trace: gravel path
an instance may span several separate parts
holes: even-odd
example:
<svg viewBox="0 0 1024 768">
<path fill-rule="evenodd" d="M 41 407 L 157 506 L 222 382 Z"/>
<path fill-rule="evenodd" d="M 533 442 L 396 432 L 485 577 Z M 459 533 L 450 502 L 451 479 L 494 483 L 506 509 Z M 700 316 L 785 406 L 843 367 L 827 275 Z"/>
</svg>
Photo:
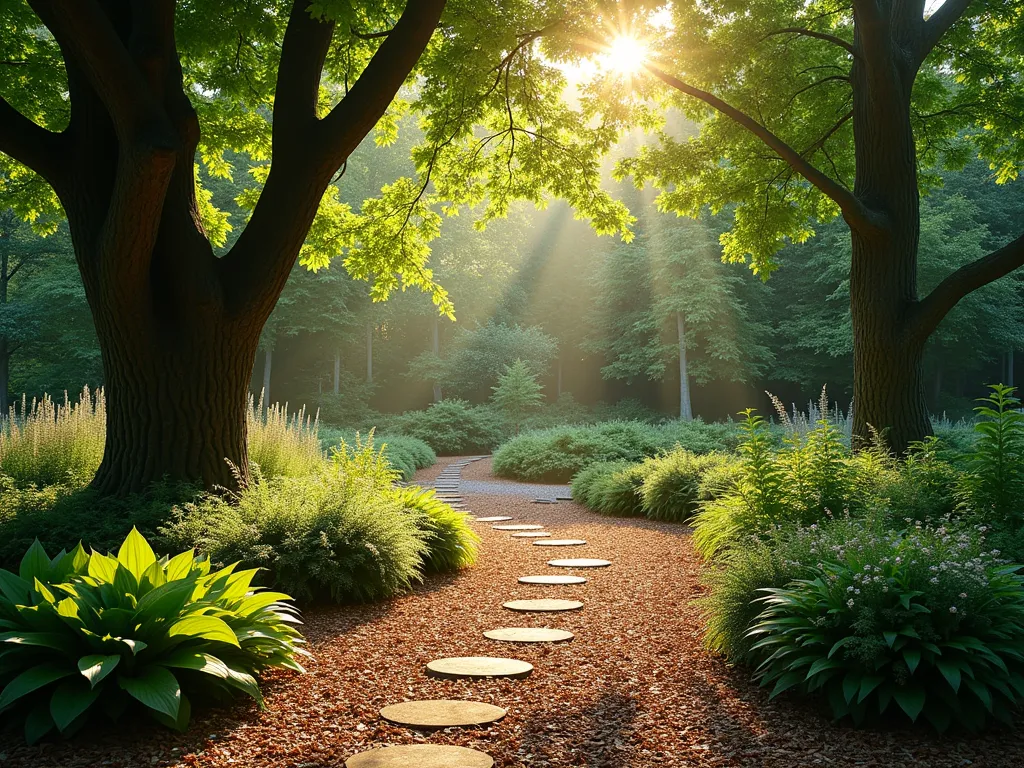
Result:
<svg viewBox="0 0 1024 768">
<path fill-rule="evenodd" d="M 9 735 L 0 743 L 0 765 L 78 768 L 97 765 L 310 768 L 340 767 L 353 754 L 376 746 L 427 742 L 472 747 L 493 755 L 497 768 L 640 768 L 668 766 L 740 766 L 778 768 L 830 766 L 1019 768 L 1024 762 L 1024 734 L 1004 731 L 981 738 L 941 739 L 925 732 L 862 732 L 830 724 L 817 707 L 782 698 L 770 703 L 765 693 L 700 647 L 700 617 L 692 599 L 700 594 L 699 563 L 681 526 L 598 517 L 569 502 L 540 506 L 521 496 L 466 494 L 475 515 L 510 514 L 521 523 L 542 522 L 554 536 L 586 538 L 589 546 L 551 550 L 478 523 L 483 542 L 481 563 L 459 576 L 434 578 L 411 594 L 380 605 L 322 608 L 306 612 L 306 630 L 314 657 L 305 676 L 277 672 L 266 681 L 267 711 L 243 702 L 230 709 L 196 715 L 189 733 L 182 735 L 146 726 L 88 733 L 71 744 L 53 743 L 29 749 Z M 410 699 L 465 698 L 507 707 L 507 718 L 489 727 L 420 734 L 381 721 L 376 714 L 382 706 Z M 510 656 L 532 663 L 536 671 L 526 680 L 445 681 L 428 678 L 422 668 L 434 658 L 475 655 Z M 518 584 L 519 575 L 565 572 L 545 566 L 548 558 L 582 556 L 612 559 L 611 568 L 581 572 L 590 582 L 576 586 L 537 586 Z M 483 631 L 504 626 L 543 626 L 567 629 L 577 635 L 572 642 L 547 645 L 513 645 L 486 640 Z M 549 615 L 516 614 L 500 607 L 505 600 L 541 597 L 580 599 L 583 610 Z M 417 477 L 423 483 L 439 470 Z"/>
</svg>

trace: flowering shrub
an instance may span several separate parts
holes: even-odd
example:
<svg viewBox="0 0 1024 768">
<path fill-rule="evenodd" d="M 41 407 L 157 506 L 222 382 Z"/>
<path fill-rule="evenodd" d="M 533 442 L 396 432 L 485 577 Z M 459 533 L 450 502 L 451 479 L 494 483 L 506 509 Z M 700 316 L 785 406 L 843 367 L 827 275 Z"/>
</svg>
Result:
<svg viewBox="0 0 1024 768">
<path fill-rule="evenodd" d="M 776 695 L 788 690 L 826 695 L 835 718 L 851 717 L 855 723 L 890 712 L 901 712 L 913 722 L 923 715 L 939 732 L 954 724 L 975 731 L 992 718 L 1008 722 L 1024 697 L 1024 577 L 1018 575 L 1019 566 L 1006 564 L 998 550 L 984 551 L 984 527 L 960 531 L 917 524 L 904 531 L 884 530 L 880 524 L 843 519 L 799 529 L 793 535 L 810 560 L 806 563 L 790 562 L 790 567 L 802 566 L 803 576 L 782 587 L 764 587 L 763 608 L 747 634 L 755 640 L 749 654 L 759 665 L 756 677 Z"/>
</svg>

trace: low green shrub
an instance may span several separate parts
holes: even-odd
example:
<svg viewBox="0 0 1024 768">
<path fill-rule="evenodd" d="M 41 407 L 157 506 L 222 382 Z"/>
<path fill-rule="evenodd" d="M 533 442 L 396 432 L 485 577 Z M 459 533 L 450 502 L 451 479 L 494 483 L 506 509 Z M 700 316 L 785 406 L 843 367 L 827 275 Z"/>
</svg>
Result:
<svg viewBox="0 0 1024 768">
<path fill-rule="evenodd" d="M 885 530 L 867 520 L 859 531 L 850 531 L 851 521 L 841 521 L 842 538 L 831 531 L 800 529 L 793 535 L 807 538 L 810 557 L 803 562 L 804 575 L 784 586 L 763 588 L 762 610 L 747 633 L 757 640 L 749 650 L 761 684 L 772 688 L 772 697 L 790 689 L 804 695 L 823 694 L 837 719 L 849 717 L 856 723 L 901 712 L 913 722 L 922 716 L 941 732 L 952 725 L 976 731 L 993 718 L 1011 725 L 1024 696 L 1024 576 L 1017 574 L 1022 566 L 1010 565 L 984 549 L 984 541 L 977 531 L 917 526 L 905 531 Z"/>
<path fill-rule="evenodd" d="M 704 483 L 704 475 L 712 469 L 724 472 L 723 467 L 735 466 L 735 461 L 725 454 L 715 453 L 699 455 L 678 447 L 669 453 L 646 460 L 642 466 L 642 509 L 650 519 L 674 522 L 684 522 L 690 519 L 701 502 L 715 498 L 704 494 L 716 494 L 715 484 Z"/>
<path fill-rule="evenodd" d="M 568 392 L 563 392 L 555 402 L 543 406 L 538 412 L 531 414 L 525 419 L 524 430 L 532 430 L 545 429 L 569 425 L 576 425 L 589 423 L 595 420 L 586 406 L 580 403 Z"/>
<path fill-rule="evenodd" d="M 105 439 L 105 402 L 102 388 L 93 395 L 86 387 L 76 402 L 71 402 L 65 392 L 63 403 L 56 403 L 47 395 L 30 403 L 23 398 L 19 408 L 12 408 L 10 414 L 0 414 L 0 474 L 10 477 L 20 487 L 60 485 L 80 487 L 92 480 L 102 458 Z"/>
<path fill-rule="evenodd" d="M 105 496 L 90 488 L 64 485 L 52 485 L 39 489 L 31 486 L 20 489 L 11 479 L 0 475 L 0 567 L 15 568 L 26 550 L 37 538 L 48 551 L 58 551 L 79 540 L 87 541 L 98 551 L 115 550 L 134 526 L 163 549 L 163 542 L 156 538 L 157 529 L 171 517 L 173 508 L 196 498 L 202 492 L 197 488 L 186 484 L 154 483 L 146 492 L 121 498 Z"/>
<path fill-rule="evenodd" d="M 439 455 L 453 455 L 488 454 L 504 439 L 506 431 L 503 418 L 494 409 L 484 406 L 475 406 L 463 400 L 448 399 L 432 404 L 425 410 L 407 412 L 393 419 L 392 426 L 397 431 L 424 441 Z"/>
<path fill-rule="evenodd" d="M 189 723 L 192 701 L 205 704 L 240 691 L 263 703 L 256 676 L 265 668 L 278 667 L 302 671 L 298 659 L 303 641 L 293 625 L 298 622 L 287 595 L 250 586 L 255 570 L 236 571 L 233 565 L 211 573 L 209 563 L 187 551 L 175 557 L 158 559 L 144 537 L 133 529 L 114 558 L 94 551 L 89 555 L 80 545 L 51 559 L 37 541 L 22 558 L 18 574 L 0 569 L 0 616 L 4 629 L 4 648 L 0 670 L 0 709 L 6 718 L 23 717 L 25 738 L 32 744 L 56 729 L 61 735 L 71 735 L 100 713 L 116 718 L 133 705 L 166 725 L 183 731 Z"/>
<path fill-rule="evenodd" d="M 398 472 L 403 480 L 408 480 L 415 474 L 416 470 L 432 466 L 437 460 L 436 454 L 427 443 L 417 438 L 398 434 L 379 434 L 371 432 L 367 437 L 380 446 L 384 456 L 392 467 Z M 325 427 L 321 426 L 319 432 L 320 443 L 326 451 L 338 447 L 343 443 L 353 446 L 363 439 L 358 431 Z"/>
<path fill-rule="evenodd" d="M 637 421 L 612 421 L 591 425 L 563 427 L 525 432 L 502 445 L 495 453 L 493 467 L 496 475 L 531 482 L 569 482 L 574 475 L 594 463 L 623 460 L 638 461 L 671 449 L 676 445 L 696 453 L 704 453 L 719 450 L 730 450 L 737 445 L 736 426 L 728 424 L 705 424 L 699 420 L 683 422 L 671 422 L 657 426 Z"/>
<path fill-rule="evenodd" d="M 411 487 L 395 491 L 405 511 L 415 515 L 418 527 L 424 533 L 427 550 L 424 560 L 424 571 L 439 573 L 453 572 L 476 563 L 478 552 L 479 538 L 470 525 L 467 514 L 457 511 L 436 497 L 434 490 Z"/>
<path fill-rule="evenodd" d="M 597 513 L 615 516 L 630 517 L 643 515 L 641 490 L 644 479 L 643 464 L 624 461 L 614 461 L 593 464 L 575 475 L 572 480 L 572 497 Z"/>
<path fill-rule="evenodd" d="M 360 602 L 385 598 L 408 589 L 420 577 L 422 560 L 427 551 L 426 536 L 395 494 L 364 475 L 347 473 L 336 467 L 326 467 L 313 476 L 301 478 L 263 478 L 257 474 L 246 488 L 229 498 L 211 495 L 183 507 L 161 533 L 178 546 L 195 546 L 217 563 L 241 562 L 243 566 L 266 568 L 265 581 L 306 601 L 327 598 L 340 602 Z"/>
</svg>

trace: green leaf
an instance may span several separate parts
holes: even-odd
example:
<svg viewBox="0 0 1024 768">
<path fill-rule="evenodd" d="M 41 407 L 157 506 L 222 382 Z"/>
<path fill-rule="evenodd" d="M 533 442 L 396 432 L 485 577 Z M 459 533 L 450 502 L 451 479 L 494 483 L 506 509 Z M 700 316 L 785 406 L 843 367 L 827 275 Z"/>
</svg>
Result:
<svg viewBox="0 0 1024 768">
<path fill-rule="evenodd" d="M 156 665 L 149 665 L 135 676 L 119 675 L 118 680 L 120 687 L 147 707 L 176 721 L 178 716 L 181 696 L 180 686 L 176 677 L 166 668 Z"/>
<path fill-rule="evenodd" d="M 80 715 L 87 710 L 98 697 L 101 691 L 92 688 L 86 680 L 72 680 L 64 682 L 56 688 L 51 697 L 49 711 L 53 721 L 56 725 L 58 730 L 62 732 Z"/>
<path fill-rule="evenodd" d="M 921 654 L 920 650 L 914 649 L 907 649 L 903 651 L 903 656 L 909 670 L 913 675 L 921 659 Z"/>
<path fill-rule="evenodd" d="M 8 683 L 0 695 L 0 712 L 22 697 L 56 681 L 73 674 L 72 669 L 67 665 L 60 665 L 53 663 L 45 663 L 33 667 L 20 674 Z"/>
<path fill-rule="evenodd" d="M 113 584 L 114 579 L 118 563 L 116 559 L 94 551 L 90 555 L 87 567 L 87 574 L 103 583 Z"/>
<path fill-rule="evenodd" d="M 848 704 L 852 702 L 860 687 L 861 683 L 861 677 L 859 673 L 850 671 L 845 677 L 843 681 L 843 694 L 845 699 Z"/>
<path fill-rule="evenodd" d="M 37 537 L 22 559 L 19 568 L 19 576 L 27 582 L 32 582 L 35 578 L 46 580 L 50 567 L 51 561 Z"/>
<path fill-rule="evenodd" d="M 6 570 L 0 569 L 0 591 L 6 599 L 15 604 L 28 604 L 30 597 L 31 587 L 29 582 L 22 578 Z"/>
<path fill-rule="evenodd" d="M 170 559 L 166 566 L 166 577 L 168 581 L 174 581 L 184 578 L 191 572 L 194 561 L 194 550 L 188 550 Z"/>
<path fill-rule="evenodd" d="M 169 626 L 167 633 L 169 637 L 178 637 L 182 636 L 192 639 L 203 639 L 226 643 L 239 647 L 237 637 L 228 625 L 221 619 L 211 616 L 203 615 L 199 616 L 190 616 L 176 621 Z"/>
<path fill-rule="evenodd" d="M 884 631 L 882 634 L 889 648 L 892 648 L 897 638 L 897 632 L 893 631 Z"/>
<path fill-rule="evenodd" d="M 936 666 L 943 675 L 955 692 L 959 691 L 961 680 L 961 669 L 959 664 L 941 659 L 936 661 Z"/>
<path fill-rule="evenodd" d="M 862 702 L 881 684 L 886 680 L 881 676 L 864 676 L 860 684 L 859 693 L 857 700 L 858 704 Z"/>
<path fill-rule="evenodd" d="M 893 690 L 893 697 L 911 720 L 915 722 L 924 707 L 926 696 L 923 689 L 915 685 L 909 686 L 896 686 Z"/>
<path fill-rule="evenodd" d="M 165 666 L 189 669 L 227 680 L 231 675 L 231 671 L 223 661 L 209 654 L 191 651 L 178 651 L 161 659 L 160 663 Z"/>
<path fill-rule="evenodd" d="M 155 553 L 144 537 L 133 527 L 118 551 L 117 561 L 126 568 L 135 577 L 136 581 L 140 581 L 143 575 L 150 566 L 157 561 Z"/>
<path fill-rule="evenodd" d="M 164 726 L 176 731 L 183 732 L 187 729 L 191 714 L 191 708 L 189 699 L 183 693 L 180 698 L 180 704 L 177 718 L 172 719 L 161 713 L 154 710 L 149 710 L 153 717 Z"/>
<path fill-rule="evenodd" d="M 78 668 L 81 673 L 89 682 L 93 688 L 115 669 L 122 658 L 117 655 L 87 655 L 78 660 Z"/>
<path fill-rule="evenodd" d="M 44 737 L 53 729 L 55 725 L 49 711 L 49 709 L 45 703 L 40 703 L 32 709 L 26 718 L 24 726 L 24 733 L 26 742 L 30 745 L 34 744 Z"/>
<path fill-rule="evenodd" d="M 993 710 L 993 702 L 991 694 L 986 684 L 971 678 L 966 678 L 965 682 L 967 686 L 978 698 L 990 714 Z"/>
<path fill-rule="evenodd" d="M 42 582 L 37 578 L 33 578 L 33 591 L 37 594 L 46 602 L 52 604 L 56 602 L 55 594 Z"/>
</svg>

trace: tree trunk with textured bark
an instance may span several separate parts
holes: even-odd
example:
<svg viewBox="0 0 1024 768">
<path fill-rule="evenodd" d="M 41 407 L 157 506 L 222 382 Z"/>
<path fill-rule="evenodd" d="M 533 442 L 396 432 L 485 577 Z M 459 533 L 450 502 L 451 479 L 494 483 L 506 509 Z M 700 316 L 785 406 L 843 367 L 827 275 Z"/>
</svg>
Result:
<svg viewBox="0 0 1024 768">
<path fill-rule="evenodd" d="M 680 391 L 680 420 L 692 420 L 693 416 L 689 381 L 688 377 L 685 322 L 681 312 L 676 312 L 678 340 Z"/>
<path fill-rule="evenodd" d="M 246 413 L 248 390 L 260 333 L 286 282 L 324 194 L 338 169 L 383 115 L 419 59 L 439 21 L 446 0 L 411 1 L 342 100 L 321 117 L 319 98 L 325 60 L 333 44 L 334 22 L 311 16 L 309 0 L 292 1 L 281 45 L 272 121 L 273 163 L 249 222 L 227 254 L 217 258 L 205 233 L 197 203 L 194 170 L 201 125 L 186 90 L 174 36 L 176 1 L 164 0 L 142 3 L 63 3 L 35 0 L 30 4 L 59 45 L 67 73 L 71 120 L 67 129 L 57 134 L 41 127 L 0 98 L 0 149 L 44 178 L 56 192 L 67 216 L 76 257 L 99 340 L 106 378 L 107 446 L 93 486 L 107 493 L 130 493 L 165 478 L 231 488 L 247 478 Z"/>
</svg>

